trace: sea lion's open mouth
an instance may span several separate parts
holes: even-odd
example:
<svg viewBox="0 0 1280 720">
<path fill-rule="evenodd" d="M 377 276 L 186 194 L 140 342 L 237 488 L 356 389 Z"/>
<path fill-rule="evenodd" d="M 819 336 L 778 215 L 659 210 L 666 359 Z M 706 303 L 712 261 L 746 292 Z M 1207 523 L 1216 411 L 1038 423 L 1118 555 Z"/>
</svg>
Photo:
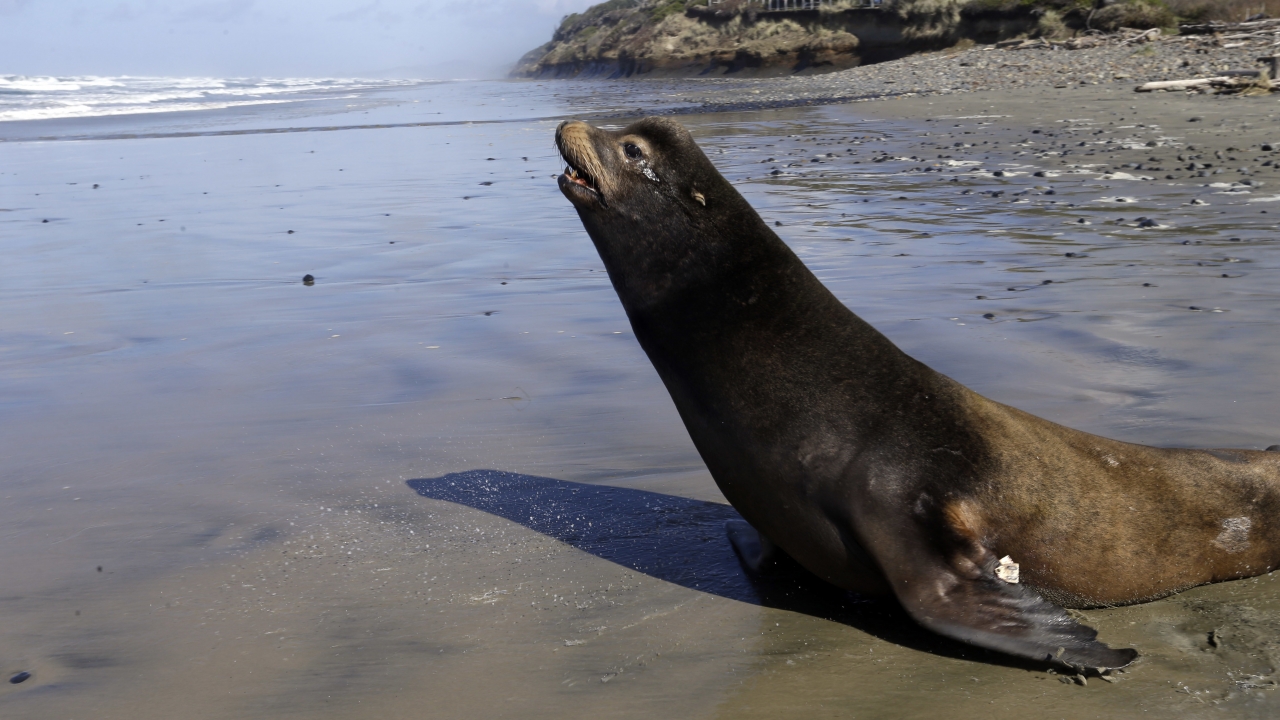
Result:
<svg viewBox="0 0 1280 720">
<path fill-rule="evenodd" d="M 570 181 L 599 194 L 599 190 L 594 180 L 584 171 L 579 170 L 570 165 L 566 167 L 564 174 Z"/>
<path fill-rule="evenodd" d="M 565 172 L 558 177 L 558 182 L 565 195 L 580 206 L 598 203 L 602 207 L 607 207 L 605 196 L 608 184 L 604 167 L 600 161 L 593 140 L 594 129 L 582 122 L 572 121 L 561 124 L 556 133 L 556 146 L 566 164 Z"/>
<path fill-rule="evenodd" d="M 574 167 L 571 161 L 566 157 L 567 164 L 564 173 L 558 178 L 559 184 L 563 192 L 572 199 L 576 196 L 579 202 L 585 201 L 598 203 L 602 207 L 609 207 L 595 178 L 586 171 Z"/>
</svg>

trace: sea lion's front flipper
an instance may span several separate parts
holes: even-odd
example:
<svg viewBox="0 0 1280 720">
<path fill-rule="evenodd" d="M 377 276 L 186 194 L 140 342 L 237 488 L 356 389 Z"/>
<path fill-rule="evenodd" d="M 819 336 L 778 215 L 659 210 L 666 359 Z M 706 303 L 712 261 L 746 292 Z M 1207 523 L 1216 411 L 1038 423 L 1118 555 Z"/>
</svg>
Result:
<svg viewBox="0 0 1280 720">
<path fill-rule="evenodd" d="M 1049 602 L 1025 585 L 1000 579 L 995 572 L 1001 566 L 992 553 L 988 552 L 979 564 L 959 563 L 970 572 L 949 567 L 918 568 L 913 577 L 893 578 L 900 601 L 917 622 L 937 633 L 978 646 L 1034 660 L 1080 669 L 1113 669 L 1129 665 L 1139 655 L 1134 649 L 1114 649 L 1096 639 L 1097 631 L 1076 621 L 1062 608 Z"/>
<path fill-rule="evenodd" d="M 725 525 L 726 532 L 732 546 L 743 565 L 749 572 L 762 575 L 770 575 L 777 571 L 780 566 L 787 566 L 794 563 L 786 553 L 744 520 L 728 520 Z"/>
</svg>

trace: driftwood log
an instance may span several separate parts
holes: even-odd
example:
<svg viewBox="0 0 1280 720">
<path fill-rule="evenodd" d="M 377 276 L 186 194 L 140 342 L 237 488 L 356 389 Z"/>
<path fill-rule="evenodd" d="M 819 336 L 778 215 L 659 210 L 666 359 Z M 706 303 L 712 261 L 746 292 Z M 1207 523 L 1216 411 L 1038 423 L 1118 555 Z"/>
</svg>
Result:
<svg viewBox="0 0 1280 720">
<path fill-rule="evenodd" d="M 1205 35 L 1229 32 L 1241 33 L 1280 29 L 1280 18 L 1248 22 L 1232 23 L 1214 22 L 1199 24 L 1188 24 L 1179 26 L 1179 34 L 1184 35 Z"/>
<path fill-rule="evenodd" d="M 1181 90 L 1199 87 L 1211 86 L 1216 83 L 1221 84 L 1231 82 L 1232 78 L 1225 76 L 1194 79 L 1149 82 L 1137 87 L 1136 92 L 1150 92 L 1160 90 Z"/>
<path fill-rule="evenodd" d="M 1135 88 L 1136 92 L 1145 92 L 1195 89 L 1212 87 L 1220 92 L 1254 95 L 1267 94 L 1273 89 L 1270 73 L 1266 70 L 1257 71 L 1249 70 L 1231 70 L 1214 77 L 1179 80 L 1149 82 Z"/>
</svg>

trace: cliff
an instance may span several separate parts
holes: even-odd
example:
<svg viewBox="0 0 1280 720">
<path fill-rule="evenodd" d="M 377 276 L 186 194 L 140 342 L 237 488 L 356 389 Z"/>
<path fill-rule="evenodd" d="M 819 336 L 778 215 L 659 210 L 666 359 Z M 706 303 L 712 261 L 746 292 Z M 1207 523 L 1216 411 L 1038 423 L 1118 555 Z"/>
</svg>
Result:
<svg viewBox="0 0 1280 720">
<path fill-rule="evenodd" d="M 1151 10 L 1145 23 L 1173 22 L 1162 0 L 865 0 L 720 0 L 708 6 L 708 0 L 610 0 L 566 17 L 548 43 L 527 53 L 510 73 L 514 77 L 626 77 L 636 75 L 774 75 L 833 70 L 898 58 L 920 51 L 937 50 L 967 42 L 994 42 L 1014 37 L 1060 36 L 1085 29 L 1096 18 L 1105 23 L 1121 6 Z"/>
</svg>

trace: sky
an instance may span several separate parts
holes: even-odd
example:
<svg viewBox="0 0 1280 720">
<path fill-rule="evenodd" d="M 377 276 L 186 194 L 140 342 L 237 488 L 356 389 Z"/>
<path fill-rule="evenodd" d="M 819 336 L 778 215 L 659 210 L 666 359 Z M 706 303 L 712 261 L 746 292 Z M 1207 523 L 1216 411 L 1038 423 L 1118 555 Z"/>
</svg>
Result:
<svg viewBox="0 0 1280 720">
<path fill-rule="evenodd" d="M 135 75 L 181 77 L 361 77 L 473 78 L 502 76 L 522 54 L 548 41 L 563 15 L 582 10 L 600 0 L 0 0 L 0 76 Z"/>
</svg>

